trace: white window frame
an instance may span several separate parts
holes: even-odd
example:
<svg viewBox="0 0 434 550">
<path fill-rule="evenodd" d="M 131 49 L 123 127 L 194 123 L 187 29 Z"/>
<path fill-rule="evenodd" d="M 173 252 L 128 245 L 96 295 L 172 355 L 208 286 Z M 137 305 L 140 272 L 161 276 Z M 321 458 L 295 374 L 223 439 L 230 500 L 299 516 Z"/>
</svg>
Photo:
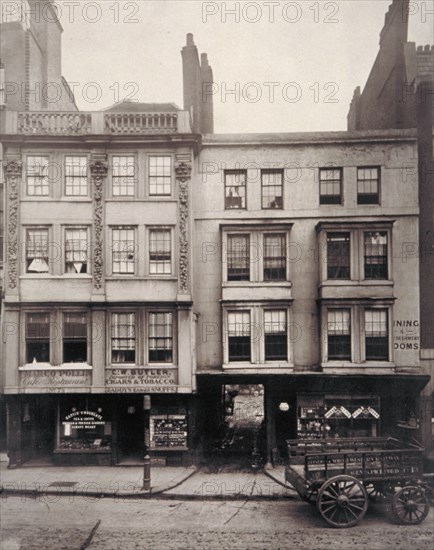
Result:
<svg viewBox="0 0 434 550">
<path fill-rule="evenodd" d="M 62 332 L 60 356 L 62 360 L 62 365 L 72 365 L 73 367 L 81 364 L 85 364 L 90 365 L 91 363 L 91 337 L 90 339 L 91 317 L 89 310 L 68 309 L 62 310 L 61 312 L 62 328 Z M 86 337 L 87 353 L 87 358 L 85 362 L 81 363 L 75 363 L 63 362 L 64 356 L 64 342 L 65 338 L 64 331 L 65 321 L 66 315 L 70 315 L 73 314 L 82 315 L 86 317 L 86 327 L 87 333 Z"/>
<path fill-rule="evenodd" d="M 85 277 L 91 275 L 91 270 L 90 251 L 89 242 L 90 244 L 89 235 L 89 227 L 81 225 L 68 225 L 63 227 L 63 240 L 64 244 L 63 251 L 64 249 L 63 258 L 63 273 L 68 276 L 77 277 Z M 68 231 L 86 231 L 86 273 L 73 273 L 75 272 L 68 273 L 67 270 L 67 235 Z"/>
<path fill-rule="evenodd" d="M 319 249 L 320 279 L 322 284 L 335 285 L 343 285 L 351 283 L 363 283 L 372 285 L 391 284 L 393 281 L 393 244 L 392 236 L 393 232 L 392 222 L 387 222 L 382 225 L 377 223 L 367 224 L 356 224 L 344 223 L 328 224 L 319 228 L 319 233 L 318 237 Z M 383 232 L 387 234 L 387 261 L 388 279 L 365 279 L 364 268 L 364 234 L 368 232 Z M 327 279 L 327 233 L 350 233 L 350 279 Z"/>
<path fill-rule="evenodd" d="M 343 368 L 347 367 L 356 368 L 370 367 L 387 368 L 395 367 L 393 359 L 393 334 L 392 330 L 393 324 L 393 305 L 387 300 L 382 300 L 375 304 L 362 301 L 346 301 L 342 302 L 336 301 L 331 301 L 322 305 L 321 312 L 321 329 L 320 333 L 321 349 L 321 366 L 327 368 L 334 367 Z M 337 310 L 346 309 L 350 310 L 351 336 L 351 360 L 328 360 L 328 310 Z M 365 310 L 376 310 L 387 310 L 388 326 L 388 360 L 383 361 L 377 360 L 366 360 L 365 347 Z"/>
<path fill-rule="evenodd" d="M 76 154 L 72 153 L 65 153 L 63 156 L 63 172 L 64 188 L 63 190 L 64 196 L 71 200 L 78 198 L 88 198 L 90 189 L 89 166 L 89 159 L 88 155 L 84 154 Z M 86 175 L 85 173 L 86 185 L 86 193 L 72 194 L 67 193 L 67 158 L 76 158 L 85 159 Z M 82 176 L 75 176 L 78 177 L 84 177 Z"/>
<path fill-rule="evenodd" d="M 116 226 L 112 225 L 108 228 L 110 236 L 110 251 L 109 249 L 110 264 L 109 271 L 111 276 L 117 278 L 132 278 L 138 275 L 139 256 L 138 241 L 138 235 L 137 226 L 132 226 L 122 225 Z M 132 231 L 134 239 L 133 245 L 134 251 L 133 256 L 134 256 L 133 260 L 127 260 L 132 262 L 134 266 L 134 269 L 132 273 L 126 272 L 115 272 L 113 268 L 114 266 L 114 254 L 119 251 L 115 251 L 115 243 L 119 241 L 114 239 L 114 231 Z M 130 252 L 126 251 L 124 252 L 128 254 Z"/>
<path fill-rule="evenodd" d="M 146 156 L 146 192 L 147 196 L 151 199 L 160 199 L 164 200 L 173 197 L 174 189 L 174 159 L 171 153 L 158 152 L 160 153 L 148 153 Z M 151 177 L 159 177 L 163 178 L 168 176 L 161 176 L 151 175 L 151 158 L 170 158 L 170 193 L 151 193 Z"/>
<path fill-rule="evenodd" d="M 151 226 L 146 226 L 146 247 L 147 251 L 146 262 L 146 272 L 147 276 L 154 278 L 169 278 L 175 276 L 175 248 L 174 235 L 175 231 L 173 226 L 162 226 L 155 225 Z M 170 273 L 151 273 L 151 235 L 153 231 L 165 231 L 169 232 L 170 236 L 171 255 L 170 262 Z"/>
<path fill-rule="evenodd" d="M 23 274 L 30 276 L 36 276 L 40 277 L 44 276 L 48 276 L 52 274 L 52 269 L 50 255 L 50 245 L 52 241 L 52 230 L 51 226 L 43 225 L 27 225 L 23 226 L 23 230 L 25 239 L 24 246 L 24 269 Z M 27 255 L 28 251 L 27 244 L 29 231 L 46 231 L 48 239 L 47 242 L 47 258 L 48 270 L 46 271 L 36 272 L 28 271 L 28 265 L 27 267 L 28 257 Z"/>
<path fill-rule="evenodd" d="M 122 151 L 115 151 L 110 154 L 109 172 L 108 176 L 109 190 L 109 197 L 113 200 L 133 200 L 137 199 L 138 195 L 138 184 L 140 180 L 140 167 L 138 161 L 138 156 L 136 152 Z M 123 176 L 114 176 L 114 159 L 119 157 L 126 158 L 132 158 L 133 160 L 134 173 L 133 186 L 133 192 L 130 194 L 114 194 L 114 188 L 115 178 Z"/>
<path fill-rule="evenodd" d="M 257 227 L 245 228 L 245 225 L 225 227 L 222 232 L 222 281 L 225 286 L 246 286 L 260 283 L 267 286 L 280 285 L 285 285 L 290 283 L 290 256 L 289 252 L 290 234 L 290 229 L 286 223 L 285 226 L 265 227 Z M 245 235 L 249 237 L 250 255 L 250 279 L 245 281 L 228 281 L 228 236 L 240 236 Z M 265 280 L 264 275 L 265 236 L 269 235 L 284 235 L 286 241 L 285 245 L 286 255 L 286 278 L 283 280 Z"/>
<path fill-rule="evenodd" d="M 53 178 L 52 169 L 53 171 L 52 156 L 47 152 L 34 152 L 28 151 L 25 156 L 24 180 L 25 196 L 32 199 L 40 199 L 44 200 L 51 197 L 52 193 L 52 185 L 51 185 Z M 43 177 L 46 178 L 46 184 L 47 192 L 38 194 L 39 193 L 30 193 L 29 190 L 28 171 L 30 158 L 43 158 L 47 160 L 47 174 Z"/>
<path fill-rule="evenodd" d="M 291 305 L 287 302 L 266 302 L 234 303 L 236 304 L 224 303 L 222 307 L 222 321 L 223 363 L 223 369 L 258 369 L 263 370 L 268 368 L 293 369 L 293 346 L 291 340 Z M 287 356 L 286 360 L 265 360 L 265 328 L 264 324 L 266 311 L 284 311 L 286 312 L 287 344 Z M 229 361 L 229 328 L 228 321 L 229 313 L 236 313 L 239 312 L 249 312 L 250 316 L 250 329 L 251 357 L 250 361 Z"/>
</svg>

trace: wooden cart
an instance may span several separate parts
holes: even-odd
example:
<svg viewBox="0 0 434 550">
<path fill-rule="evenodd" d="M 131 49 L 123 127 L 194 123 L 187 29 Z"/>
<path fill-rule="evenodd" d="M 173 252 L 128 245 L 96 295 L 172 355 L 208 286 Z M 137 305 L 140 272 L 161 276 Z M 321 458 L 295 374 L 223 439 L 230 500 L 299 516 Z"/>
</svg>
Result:
<svg viewBox="0 0 434 550">
<path fill-rule="evenodd" d="M 341 528 L 354 526 L 363 518 L 368 507 L 368 501 L 383 498 L 390 498 L 393 515 L 402 524 L 412 525 L 421 523 L 429 513 L 429 502 L 422 484 L 422 448 L 416 445 L 401 442 L 392 438 L 347 438 L 330 440 L 288 440 L 288 462 L 285 473 L 286 479 L 297 491 L 301 498 L 307 502 L 316 503 L 317 508 L 324 520 L 333 527 Z"/>
</svg>

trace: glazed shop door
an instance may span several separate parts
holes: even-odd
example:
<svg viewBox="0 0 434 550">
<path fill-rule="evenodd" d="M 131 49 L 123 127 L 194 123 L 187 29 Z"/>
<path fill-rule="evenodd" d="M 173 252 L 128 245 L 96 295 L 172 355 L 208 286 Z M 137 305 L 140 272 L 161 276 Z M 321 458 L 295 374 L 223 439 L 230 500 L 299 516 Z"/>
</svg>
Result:
<svg viewBox="0 0 434 550">
<path fill-rule="evenodd" d="M 119 404 L 118 409 L 117 435 L 118 447 L 118 464 L 135 463 L 142 463 L 144 456 L 144 421 L 143 400 L 143 396 L 134 396 L 127 398 L 122 398 Z"/>
</svg>

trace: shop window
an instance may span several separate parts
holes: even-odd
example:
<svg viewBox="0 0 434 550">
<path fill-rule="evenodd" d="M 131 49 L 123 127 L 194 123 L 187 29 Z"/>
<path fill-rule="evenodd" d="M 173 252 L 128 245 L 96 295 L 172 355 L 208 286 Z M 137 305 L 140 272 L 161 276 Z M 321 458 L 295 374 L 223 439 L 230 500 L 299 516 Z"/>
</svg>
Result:
<svg viewBox="0 0 434 550">
<path fill-rule="evenodd" d="M 88 247 L 87 238 L 87 230 L 82 228 L 69 228 L 65 230 L 65 272 L 69 274 L 83 274 L 87 273 L 87 251 Z"/>
<path fill-rule="evenodd" d="M 114 197 L 118 197 L 134 196 L 135 192 L 135 183 L 136 179 L 135 168 L 135 158 L 132 154 L 127 156 L 112 156 L 112 193 Z"/>
<path fill-rule="evenodd" d="M 225 184 L 225 209 L 246 209 L 246 189 L 247 171 L 243 170 L 232 170 L 224 172 Z"/>
<path fill-rule="evenodd" d="M 286 235 L 282 234 L 264 234 L 264 256 L 263 260 L 264 270 L 264 281 L 286 281 Z"/>
<path fill-rule="evenodd" d="M 327 313 L 327 329 L 328 359 L 330 360 L 351 360 L 351 334 L 350 311 L 349 309 L 329 309 Z"/>
<path fill-rule="evenodd" d="M 282 170 L 262 170 L 261 173 L 262 195 L 262 209 L 283 209 L 283 174 Z"/>
<path fill-rule="evenodd" d="M 26 341 L 26 363 L 33 363 L 40 362 L 49 363 L 50 359 L 50 320 L 49 313 L 30 313 L 26 315 L 25 337 Z"/>
<path fill-rule="evenodd" d="M 149 194 L 152 196 L 170 196 L 172 192 L 172 160 L 170 156 L 149 156 Z"/>
<path fill-rule="evenodd" d="M 357 202 L 359 205 L 372 204 L 379 204 L 380 178 L 380 167 L 361 167 L 357 169 Z"/>
<path fill-rule="evenodd" d="M 49 156 L 28 156 L 26 160 L 26 167 L 27 171 L 26 175 L 27 187 L 27 195 L 32 196 L 49 196 L 49 180 L 48 176 Z"/>
<path fill-rule="evenodd" d="M 136 357 L 136 346 L 135 313 L 112 313 L 111 333 L 112 363 L 135 363 Z"/>
<path fill-rule="evenodd" d="M 26 250 L 26 273 L 49 273 L 48 254 L 48 234 L 49 236 L 48 228 L 37 228 L 33 229 L 27 229 Z"/>
<path fill-rule="evenodd" d="M 250 240 L 248 235 L 229 235 L 227 240 L 228 246 L 227 260 L 228 268 L 227 277 L 228 281 L 249 281 L 250 277 Z"/>
<path fill-rule="evenodd" d="M 350 233 L 331 232 L 327 234 L 327 279 L 350 279 Z"/>
<path fill-rule="evenodd" d="M 172 271 L 171 242 L 171 229 L 151 229 L 149 235 L 149 268 L 150 274 L 157 274 L 170 275 Z"/>
<path fill-rule="evenodd" d="M 319 172 L 320 178 L 320 204 L 325 205 L 329 204 L 333 205 L 342 204 L 342 168 L 321 168 Z"/>
<path fill-rule="evenodd" d="M 172 363 L 173 359 L 173 332 L 172 313 L 168 312 L 149 313 L 149 363 Z"/>
<path fill-rule="evenodd" d="M 380 232 L 364 232 L 364 271 L 365 279 L 388 279 L 388 251 L 387 232 Z"/>
<path fill-rule="evenodd" d="M 244 311 L 239 311 L 237 312 L 228 312 L 228 356 L 230 362 L 241 361 L 251 361 L 251 335 L 250 312 Z"/>
<path fill-rule="evenodd" d="M 135 232 L 134 228 L 114 228 L 112 231 L 112 274 L 133 275 L 135 272 Z"/>
<path fill-rule="evenodd" d="M 63 363 L 87 363 L 87 315 L 83 313 L 64 313 L 63 336 Z"/>
<path fill-rule="evenodd" d="M 286 310 L 277 310 L 275 311 L 264 311 L 264 323 L 265 345 L 265 360 L 267 361 L 280 360 L 287 361 L 288 357 L 287 317 Z"/>
<path fill-rule="evenodd" d="M 387 361 L 389 357 L 388 321 L 388 312 L 384 309 L 365 309 L 365 352 L 367 361 L 374 360 L 383 361 Z"/>
<path fill-rule="evenodd" d="M 65 156 L 65 196 L 88 196 L 88 188 L 87 165 L 87 158 L 83 156 Z"/>
</svg>

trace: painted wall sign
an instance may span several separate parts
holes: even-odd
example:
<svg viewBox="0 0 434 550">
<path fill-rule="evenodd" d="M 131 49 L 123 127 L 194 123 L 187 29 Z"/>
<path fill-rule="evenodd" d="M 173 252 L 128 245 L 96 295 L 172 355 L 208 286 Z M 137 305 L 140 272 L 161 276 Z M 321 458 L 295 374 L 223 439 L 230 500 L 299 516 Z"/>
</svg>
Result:
<svg viewBox="0 0 434 550">
<path fill-rule="evenodd" d="M 109 393 L 175 393 L 177 390 L 177 370 L 173 369 L 158 368 L 154 369 L 134 369 L 106 369 L 106 391 Z"/>
<path fill-rule="evenodd" d="M 403 351 L 410 350 L 419 350 L 420 346 L 420 324 L 418 320 L 404 320 L 400 319 L 393 322 L 394 334 L 394 349 Z"/>
<path fill-rule="evenodd" d="M 99 425 L 106 425 L 101 414 L 91 411 L 75 411 L 65 416 L 65 420 L 61 423 L 64 425 L 68 425 L 72 428 L 77 429 L 95 429 Z"/>
<path fill-rule="evenodd" d="M 35 387 L 39 388 L 42 387 L 57 388 L 91 386 L 91 372 L 83 370 L 58 370 L 54 371 L 46 370 L 37 370 L 33 371 L 20 371 L 20 386 L 27 388 Z"/>
</svg>

